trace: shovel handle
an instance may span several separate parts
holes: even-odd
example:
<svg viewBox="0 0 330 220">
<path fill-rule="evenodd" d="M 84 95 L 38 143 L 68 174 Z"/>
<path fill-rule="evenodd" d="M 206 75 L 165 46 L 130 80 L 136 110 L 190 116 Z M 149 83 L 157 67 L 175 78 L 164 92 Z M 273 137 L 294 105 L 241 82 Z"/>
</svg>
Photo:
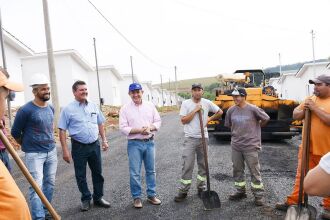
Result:
<svg viewBox="0 0 330 220">
<path fill-rule="evenodd" d="M 202 113 L 200 109 L 198 112 L 198 113 L 200 125 L 202 141 L 202 143 L 204 154 L 204 159 L 206 172 L 207 184 L 207 189 L 210 194 L 210 180 L 209 173 L 208 160 L 208 156 L 206 143 L 204 130 L 204 126 L 203 122 Z"/>
<path fill-rule="evenodd" d="M 16 151 L 11 144 L 8 139 L 4 134 L 2 130 L 0 130 L 0 138 L 2 142 L 11 155 L 22 172 L 30 184 L 36 192 L 40 198 L 43 203 L 46 207 L 55 220 L 60 220 L 61 218 L 56 212 L 43 193 L 40 189 L 38 185 L 35 181 L 26 167 L 18 155 Z"/>
<path fill-rule="evenodd" d="M 311 121 L 311 112 L 308 108 L 305 111 L 304 123 L 303 130 L 302 151 L 302 157 L 300 167 L 301 167 L 300 174 L 299 194 L 298 201 L 298 207 L 302 208 L 303 203 L 302 201 L 304 195 L 304 206 L 307 207 L 308 205 L 308 196 L 303 191 L 303 184 L 305 176 L 307 173 L 309 169 L 309 161 L 310 141 Z"/>
</svg>

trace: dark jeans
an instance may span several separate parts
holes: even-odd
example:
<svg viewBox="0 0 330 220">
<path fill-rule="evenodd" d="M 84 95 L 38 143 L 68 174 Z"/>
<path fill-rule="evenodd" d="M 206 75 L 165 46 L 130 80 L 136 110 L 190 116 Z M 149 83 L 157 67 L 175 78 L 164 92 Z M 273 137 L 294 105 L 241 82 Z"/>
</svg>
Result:
<svg viewBox="0 0 330 220">
<path fill-rule="evenodd" d="M 2 160 L 2 161 L 7 168 L 10 173 L 11 173 L 11 166 L 8 154 L 6 150 L 0 150 L 0 160 Z"/>
<path fill-rule="evenodd" d="M 75 175 L 77 183 L 79 190 L 82 194 L 81 201 L 90 201 L 92 197 L 87 184 L 86 177 L 86 166 L 88 162 L 90 168 L 92 176 L 93 188 L 93 200 L 96 201 L 103 197 L 103 189 L 104 179 L 102 175 L 102 162 L 100 148 L 100 144 L 98 140 L 96 142 L 89 144 L 84 144 L 76 141 L 72 139 L 72 156 L 74 164 Z"/>
</svg>

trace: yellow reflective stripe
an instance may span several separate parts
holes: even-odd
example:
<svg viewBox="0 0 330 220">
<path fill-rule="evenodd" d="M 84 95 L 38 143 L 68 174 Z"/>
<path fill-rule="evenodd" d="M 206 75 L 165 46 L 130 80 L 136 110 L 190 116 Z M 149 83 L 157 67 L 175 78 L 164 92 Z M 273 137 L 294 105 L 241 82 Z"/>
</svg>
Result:
<svg viewBox="0 0 330 220">
<path fill-rule="evenodd" d="M 263 183 L 257 184 L 255 184 L 251 182 L 251 186 L 256 189 L 263 189 L 264 186 Z"/>
<path fill-rule="evenodd" d="M 186 185 L 189 184 L 193 183 L 192 182 L 192 180 L 187 180 L 181 179 L 180 182 Z"/>
<path fill-rule="evenodd" d="M 246 183 L 245 181 L 241 182 L 235 182 L 235 186 L 242 187 L 243 187 L 247 184 Z"/>
<path fill-rule="evenodd" d="M 199 175 L 197 175 L 197 179 L 201 181 L 206 181 L 206 177 L 203 177 Z"/>
</svg>

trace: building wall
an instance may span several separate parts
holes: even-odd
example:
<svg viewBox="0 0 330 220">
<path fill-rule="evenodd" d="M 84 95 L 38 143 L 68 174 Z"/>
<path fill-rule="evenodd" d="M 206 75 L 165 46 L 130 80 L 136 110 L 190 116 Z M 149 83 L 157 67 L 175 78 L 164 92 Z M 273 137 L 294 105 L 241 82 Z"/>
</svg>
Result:
<svg viewBox="0 0 330 220">
<path fill-rule="evenodd" d="M 302 101 L 308 96 L 312 95 L 313 93 L 314 86 L 308 82 L 309 80 L 323 74 L 329 74 L 330 76 L 330 70 L 326 68 L 326 64 L 322 65 L 315 65 L 315 77 L 314 76 L 314 71 L 313 66 L 307 66 L 306 70 L 305 70 L 299 78 L 294 75 L 287 76 L 286 78 L 281 85 L 281 88 L 282 98 L 287 99 L 292 99 L 296 100 L 300 102 Z"/>
<path fill-rule="evenodd" d="M 110 68 L 106 69 L 99 70 L 100 86 L 101 92 L 101 96 L 104 100 L 104 104 L 107 105 L 116 106 L 120 106 L 122 105 L 121 101 L 121 97 L 119 85 L 119 81 L 118 79 L 111 70 Z M 95 99 L 98 100 L 98 93 L 97 76 L 95 70 L 94 72 L 90 72 L 89 77 L 91 85 L 92 84 L 95 91 Z"/>
<path fill-rule="evenodd" d="M 125 104 L 132 100 L 128 94 L 129 85 L 132 83 L 132 78 L 129 76 L 123 76 L 123 80 L 119 82 L 120 87 L 119 92 L 120 90 L 120 95 L 122 103 L 123 106 Z"/>
<path fill-rule="evenodd" d="M 152 102 L 152 94 L 151 87 L 150 89 L 151 84 L 143 83 L 141 83 L 142 88 L 144 92 L 143 94 L 143 98 L 142 96 L 143 100 L 145 100 L 151 102 Z"/>
<path fill-rule="evenodd" d="M 20 58 L 24 55 L 22 54 L 17 50 L 5 42 L 4 46 L 6 58 L 7 70 L 10 76 L 10 80 L 15 81 L 13 82 L 25 83 L 27 83 L 23 81 L 22 75 L 21 62 Z M 15 100 L 10 104 L 13 106 L 21 106 L 23 105 L 25 101 L 23 92 L 18 92 L 17 91 Z M 0 66 L 2 66 L 2 53 L 0 53 L 1 64 Z"/>
<path fill-rule="evenodd" d="M 73 60 L 69 54 L 64 55 L 56 55 L 54 60 L 55 64 L 55 71 L 57 80 L 58 94 L 60 107 L 65 106 L 75 99 L 72 92 L 72 84 L 77 80 L 84 80 L 89 85 L 88 76 L 88 72 L 83 68 L 79 64 Z M 22 59 L 22 63 L 23 81 L 26 82 L 25 87 L 24 96 L 25 94 L 25 102 L 32 100 L 34 98 L 33 96 L 31 87 L 28 85 L 30 81 L 31 76 L 36 73 L 40 73 L 44 74 L 49 78 L 48 62 L 46 55 L 41 57 L 27 58 Z M 90 98 L 93 97 L 93 92 L 90 88 L 89 94 Z"/>
<path fill-rule="evenodd" d="M 160 91 L 157 89 L 152 89 L 152 102 L 155 106 L 160 107 L 162 106 L 162 98 L 161 91 Z"/>
</svg>

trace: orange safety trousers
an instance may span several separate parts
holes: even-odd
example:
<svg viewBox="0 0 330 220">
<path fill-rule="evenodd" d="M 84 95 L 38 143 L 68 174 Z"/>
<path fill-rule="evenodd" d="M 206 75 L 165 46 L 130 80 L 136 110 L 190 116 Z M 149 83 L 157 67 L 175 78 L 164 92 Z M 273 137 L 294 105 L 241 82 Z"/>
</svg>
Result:
<svg viewBox="0 0 330 220">
<path fill-rule="evenodd" d="M 298 164 L 296 174 L 295 182 L 294 187 L 292 192 L 287 198 L 287 199 L 286 203 L 289 205 L 293 205 L 298 203 L 299 191 L 300 181 L 301 173 L 301 169 L 302 151 L 302 147 L 299 147 L 298 160 Z M 309 169 L 311 169 L 317 166 L 322 156 L 317 155 L 313 155 L 311 152 L 309 155 Z M 325 209 L 330 209 L 330 197 L 327 197 L 323 199 L 323 205 Z"/>
</svg>

